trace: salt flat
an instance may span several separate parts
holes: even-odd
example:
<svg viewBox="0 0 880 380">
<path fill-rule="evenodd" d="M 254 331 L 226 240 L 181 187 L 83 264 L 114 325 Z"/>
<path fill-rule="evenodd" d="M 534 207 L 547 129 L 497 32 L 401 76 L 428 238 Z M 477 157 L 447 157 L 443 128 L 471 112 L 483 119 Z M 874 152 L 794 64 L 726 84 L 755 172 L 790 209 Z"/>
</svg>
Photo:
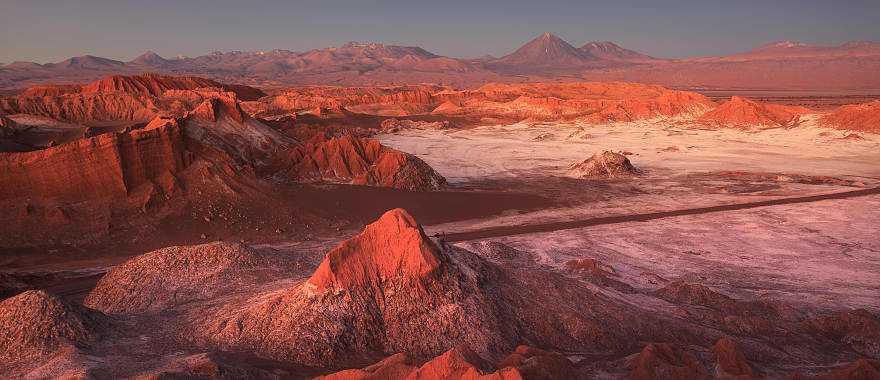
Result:
<svg viewBox="0 0 880 380">
<path fill-rule="evenodd" d="M 600 125 L 587 125 L 576 123 L 534 123 L 526 122 L 509 125 L 497 125 L 458 130 L 405 130 L 397 134 L 378 136 L 382 143 L 421 157 L 452 183 L 460 183 L 483 178 L 514 176 L 525 173 L 561 174 L 570 164 L 584 160 L 596 151 L 604 149 L 631 152 L 632 163 L 648 171 L 649 176 L 662 177 L 704 171 L 736 170 L 795 173 L 814 175 L 865 177 L 869 180 L 880 180 L 880 137 L 869 134 L 861 135 L 859 140 L 844 139 L 849 132 L 815 127 L 812 120 L 797 128 L 782 128 L 748 131 L 733 129 L 708 130 L 683 118 L 660 118 L 651 120 Z"/>
<path fill-rule="evenodd" d="M 383 143 L 420 156 L 458 186 L 505 186 L 514 191 L 558 192 L 571 198 L 570 205 L 533 212 L 511 212 L 501 216 L 429 226 L 428 233 L 450 233 L 490 228 L 694 208 L 845 191 L 875 187 L 880 180 L 880 138 L 871 135 L 845 139 L 849 133 L 811 127 L 754 131 L 698 129 L 682 120 L 661 119 L 642 122 L 587 126 L 574 123 L 547 124 L 529 123 L 481 127 L 467 130 L 411 130 L 379 137 Z M 876 237 L 880 195 L 662 218 L 643 222 L 627 222 L 490 239 L 536 254 L 542 264 L 561 271 L 568 260 L 592 257 L 613 268 L 621 281 L 648 291 L 674 280 L 697 281 L 734 297 L 752 299 L 767 297 L 812 309 L 880 308 L 880 241 Z M 594 180 L 562 180 L 568 165 L 582 160 L 602 149 L 632 152 L 628 157 L 645 175 L 630 179 Z M 837 181 L 792 181 L 794 175 L 834 177 Z M 739 178 L 728 171 L 775 174 Z M 640 298 L 621 294 L 621 300 L 634 303 Z"/>
</svg>

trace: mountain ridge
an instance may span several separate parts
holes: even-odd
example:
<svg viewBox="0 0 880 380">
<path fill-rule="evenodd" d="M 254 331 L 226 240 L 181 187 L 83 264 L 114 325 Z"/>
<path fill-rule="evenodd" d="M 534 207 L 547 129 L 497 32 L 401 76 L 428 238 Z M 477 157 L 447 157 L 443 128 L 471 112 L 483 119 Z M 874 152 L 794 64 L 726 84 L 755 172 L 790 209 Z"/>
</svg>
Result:
<svg viewBox="0 0 880 380">
<path fill-rule="evenodd" d="M 880 77 L 871 74 L 880 70 L 880 43 L 868 41 L 852 41 L 832 46 L 810 45 L 792 41 L 771 42 L 748 51 L 726 55 L 675 59 L 660 59 L 629 49 L 610 41 L 591 41 L 578 48 L 556 35 L 546 32 L 500 58 L 489 56 L 473 59 L 442 56 L 417 46 L 388 45 L 374 42 L 351 42 L 338 46 L 299 52 L 287 50 L 215 52 L 195 57 L 165 58 L 150 50 L 127 62 L 90 55 L 74 57 L 58 62 L 44 64 L 16 61 L 0 67 L 0 89 L 12 89 L 49 82 L 66 83 L 91 81 L 111 74 L 130 75 L 149 71 L 178 75 L 202 75 L 218 81 L 270 87 L 335 83 L 341 85 L 390 85 L 430 83 L 460 87 L 475 87 L 487 82 L 516 82 L 542 80 L 628 81 L 684 87 L 696 86 L 725 88 L 730 86 L 728 77 L 737 77 L 739 87 L 783 89 L 797 88 L 836 89 L 880 88 Z"/>
</svg>

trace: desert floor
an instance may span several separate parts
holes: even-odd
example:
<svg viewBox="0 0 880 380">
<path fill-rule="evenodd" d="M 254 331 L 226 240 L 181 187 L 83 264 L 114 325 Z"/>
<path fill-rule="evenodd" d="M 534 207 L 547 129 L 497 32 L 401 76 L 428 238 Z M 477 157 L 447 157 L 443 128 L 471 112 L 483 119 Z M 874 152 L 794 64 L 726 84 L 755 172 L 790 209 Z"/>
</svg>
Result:
<svg viewBox="0 0 880 380">
<path fill-rule="evenodd" d="M 880 244 L 874 235 L 880 211 L 880 137 L 810 127 L 753 131 L 700 129 L 681 120 L 661 119 L 597 126 L 572 123 L 522 123 L 457 130 L 407 130 L 378 137 L 384 144 L 419 156 L 449 180 L 451 189 L 431 194 L 349 186 L 299 187 L 291 190 L 290 201 L 335 206 L 331 217 L 346 221 L 307 238 L 282 234 L 252 241 L 260 246 L 270 247 L 319 262 L 323 252 L 352 235 L 387 209 L 404 206 L 424 225 L 426 232 L 467 247 L 492 239 L 536 254 L 549 271 L 559 269 L 572 258 L 594 258 L 613 269 L 619 281 L 649 291 L 672 279 L 696 281 L 744 299 L 767 296 L 818 309 L 852 307 L 880 310 Z M 75 300 L 85 295 L 106 270 L 130 257 L 165 245 L 200 243 L 199 234 L 213 227 L 174 220 L 164 241 L 100 249 L 82 247 L 6 252 L 1 258 L 7 270 Z M 597 180 L 568 178 L 567 167 L 603 149 L 625 152 L 642 174 L 632 177 Z M 638 295 L 611 294 L 627 302 L 640 302 Z M 210 240 L 224 237 L 223 232 L 207 231 Z"/>
<path fill-rule="evenodd" d="M 697 129 L 673 119 L 597 126 L 527 123 L 460 130 L 414 130 L 379 137 L 384 144 L 419 155 L 456 186 L 533 193 L 562 201 L 556 206 L 536 211 L 508 211 L 501 215 L 426 226 L 428 234 L 439 234 L 466 247 L 491 239 L 536 254 L 545 266 L 561 270 L 569 259 L 593 257 L 613 269 L 620 281 L 648 291 L 671 279 L 699 282 L 741 299 L 772 297 L 811 309 L 866 308 L 880 311 L 880 242 L 876 237 L 880 200 L 880 139 L 872 135 L 846 139 L 846 132 L 829 132 L 808 126 L 754 131 Z M 629 158 L 643 173 L 639 177 L 596 181 L 564 177 L 568 166 L 604 149 L 629 152 Z M 631 294 L 612 294 L 625 303 L 651 303 Z"/>
</svg>

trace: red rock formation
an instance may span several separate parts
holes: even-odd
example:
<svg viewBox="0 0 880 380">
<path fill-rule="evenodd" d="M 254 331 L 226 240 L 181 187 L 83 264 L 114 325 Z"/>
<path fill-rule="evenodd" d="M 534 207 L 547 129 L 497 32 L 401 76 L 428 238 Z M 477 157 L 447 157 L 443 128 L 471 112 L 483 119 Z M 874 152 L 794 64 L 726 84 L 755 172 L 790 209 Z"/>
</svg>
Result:
<svg viewBox="0 0 880 380">
<path fill-rule="evenodd" d="M 534 380 L 572 379 L 578 377 L 576 369 L 569 359 L 558 353 L 546 351 L 527 346 L 521 345 L 516 348 L 515 352 L 511 354 L 497 365 L 498 368 L 514 368 L 521 374 L 524 379 Z"/>
<path fill-rule="evenodd" d="M 449 101 L 445 101 L 434 108 L 431 112 L 432 114 L 436 114 L 455 115 L 462 112 L 462 107 L 454 102 Z"/>
<path fill-rule="evenodd" d="M 873 133 L 880 133 L 880 99 L 867 103 L 841 106 L 829 114 L 823 115 L 820 119 L 820 124 L 827 127 Z"/>
<path fill-rule="evenodd" d="M 659 298 L 672 302 L 689 304 L 710 307 L 720 309 L 728 309 L 733 308 L 735 301 L 729 297 L 714 291 L 706 286 L 699 284 L 680 281 L 673 281 L 656 291 L 655 295 Z"/>
<path fill-rule="evenodd" d="M 377 140 L 358 138 L 351 135 L 326 139 L 320 136 L 305 144 L 292 150 L 288 155 L 281 158 L 280 167 L 290 165 L 289 176 L 297 180 L 339 182 L 361 185 L 379 186 L 418 191 L 437 190 L 445 185 L 446 180 L 420 159 L 412 155 L 382 146 Z"/>
<path fill-rule="evenodd" d="M 210 297 L 231 286 L 248 285 L 256 282 L 258 277 L 279 272 L 283 263 L 279 260 L 242 245 L 222 242 L 216 242 L 202 245 L 164 248 L 134 258 L 115 267 L 105 275 L 85 298 L 84 305 L 111 314 L 125 314 L 161 311 L 179 304 Z"/>
<path fill-rule="evenodd" d="M 483 375 L 475 366 L 468 362 L 458 349 L 452 349 L 426 363 L 408 375 L 407 379 L 418 380 L 448 379 L 451 380 L 522 380 L 522 376 L 514 369 L 503 369 L 487 375 Z"/>
<path fill-rule="evenodd" d="M 222 87 L 219 83 L 208 79 L 193 77 L 177 77 L 163 76 L 156 74 L 144 74 L 135 76 L 125 76 L 119 75 L 109 76 L 97 81 L 84 85 L 81 89 L 80 93 L 104 93 L 119 92 L 128 93 L 134 95 L 147 95 L 155 97 L 160 97 L 166 90 L 189 90 L 206 87 Z"/>
<path fill-rule="evenodd" d="M 289 152 L 295 159 L 284 164 L 294 179 L 312 180 L 316 178 L 349 183 L 420 190 L 434 190 L 446 181 L 423 162 L 414 156 L 386 148 L 371 140 L 335 139 L 325 143 L 299 146 L 291 139 L 244 113 L 241 109 L 234 93 L 215 93 L 183 118 L 157 117 L 140 129 L 128 129 L 120 133 L 106 133 L 73 141 L 42 150 L 18 153 L 0 152 L 0 179 L 5 184 L 0 190 L 0 200 L 18 198 L 51 199 L 69 202 L 96 200 L 124 199 L 142 186 L 152 187 L 159 193 L 167 194 L 178 189 L 177 176 L 196 158 L 260 170 L 269 166 L 270 158 L 279 152 Z M 13 123 L 2 118 L 4 125 Z M 4 136 L 10 129 L 3 126 Z M 276 173 L 269 169 L 267 176 Z"/>
<path fill-rule="evenodd" d="M 744 128 L 753 127 L 792 127 L 798 124 L 802 115 L 813 113 L 812 111 L 803 107 L 788 106 L 766 103 L 761 103 L 737 96 L 733 96 L 730 100 L 701 116 L 698 121 L 708 125 L 717 126 L 740 127 Z"/>
<path fill-rule="evenodd" d="M 72 201 L 91 199 L 124 197 L 141 185 L 167 182 L 167 177 L 181 170 L 188 164 L 181 129 L 175 125 L 166 125 L 148 130 L 135 130 L 131 132 L 104 134 L 37 151 L 20 153 L 0 153 L 0 181 L 5 185 L 0 188 L 0 199 L 24 197 L 33 198 L 54 198 Z"/>
<path fill-rule="evenodd" d="M 262 99 L 259 111 L 267 114 L 290 113 L 319 107 L 331 109 L 342 109 L 369 114 L 389 116 L 428 114 L 458 116 L 501 117 L 518 119 L 531 118 L 548 120 L 565 119 L 578 119 L 590 122 L 629 121 L 665 116 L 673 116 L 703 112 L 714 104 L 705 97 L 695 93 L 669 90 L 663 87 L 629 83 L 581 83 L 568 83 L 487 84 L 475 90 L 457 91 L 444 88 L 423 86 L 418 87 L 408 86 L 388 88 L 342 88 L 310 87 L 290 90 L 280 95 Z"/>
<path fill-rule="evenodd" d="M 404 352 L 419 360 L 432 357 L 460 344 L 482 353 L 491 353 L 509 345 L 496 309 L 485 290 L 481 289 L 477 279 L 464 275 L 460 268 L 468 267 L 471 274 L 486 272 L 468 256 L 456 265 L 450 264 L 450 257 L 429 241 L 405 211 L 393 209 L 358 235 L 329 253 L 309 280 L 291 289 L 284 289 L 249 300 L 245 305 L 201 316 L 205 320 L 185 330 L 188 339 L 212 346 L 249 351 L 264 357 L 315 366 L 339 365 L 383 352 Z"/>
<path fill-rule="evenodd" d="M 607 270 L 606 267 L 600 264 L 599 261 L 593 258 L 588 258 L 586 259 L 577 259 L 566 262 L 566 268 L 571 271 L 575 272 L 579 272 L 586 273 L 592 275 L 606 275 L 611 273 L 611 271 Z"/>
<path fill-rule="evenodd" d="M 504 368 L 489 374 L 484 374 L 466 359 L 458 349 L 452 349 L 418 367 L 414 367 L 408 357 L 403 354 L 396 354 L 368 367 L 361 369 L 347 370 L 316 378 L 315 380 L 371 380 L 394 379 L 419 380 L 514 380 L 531 379 L 524 376 L 515 368 Z"/>
<path fill-rule="evenodd" d="M 725 337 L 718 340 L 711 350 L 715 358 L 715 377 L 720 378 L 732 378 L 745 380 L 754 378 L 754 373 L 750 365 L 743 354 L 739 349 L 736 342 L 729 338 Z"/>
<path fill-rule="evenodd" d="M 268 114 L 283 112 L 293 112 L 314 109 L 326 109 L 338 111 L 346 109 L 356 112 L 392 116 L 401 116 L 410 114 L 427 112 L 434 102 L 433 93 L 444 89 L 436 86 L 419 85 L 419 86 L 381 87 L 323 87 L 319 86 L 288 89 L 282 93 L 262 100 L 265 104 L 262 111 Z"/>
<path fill-rule="evenodd" d="M 629 361 L 630 372 L 627 378 L 632 380 L 691 379 L 709 379 L 710 377 L 705 369 L 693 355 L 667 343 L 650 343 L 637 355 Z"/>
<path fill-rule="evenodd" d="M 190 76 L 168 76 L 150 73 L 130 76 L 118 75 L 109 76 L 82 86 L 78 92 L 85 94 L 92 93 L 107 93 L 120 92 L 138 96 L 145 96 L 160 97 L 170 90 L 218 89 L 235 93 L 238 97 L 244 100 L 255 100 L 266 95 L 261 91 L 252 87 L 237 85 L 226 85 L 209 79 Z M 61 86 L 62 90 L 69 91 L 76 87 L 70 86 Z M 49 92 L 43 90 L 44 94 Z M 41 86 L 45 88 L 49 86 Z M 24 94 L 28 94 L 27 90 Z"/>
<path fill-rule="evenodd" d="M 36 360 L 57 353 L 65 347 L 85 346 L 95 342 L 110 325 L 107 317 L 98 312 L 69 304 L 43 291 L 31 290 L 0 302 L 0 359 L 5 363 L 26 360 Z"/>
<path fill-rule="evenodd" d="M 464 93 L 464 110 L 456 110 L 456 113 L 470 113 L 482 115 L 552 120 L 557 119 L 578 119 L 588 122 L 632 121 L 663 116 L 674 116 L 702 112 L 709 108 L 713 103 L 707 98 L 695 93 L 669 90 L 663 87 L 630 83 L 608 83 L 577 82 L 573 83 L 487 84 L 474 91 Z"/>
<path fill-rule="evenodd" d="M 416 369 L 411 360 L 406 354 L 398 353 L 362 369 L 349 369 L 318 377 L 313 380 L 370 380 L 393 379 L 404 379 Z"/>
<path fill-rule="evenodd" d="M 206 122 L 216 122 L 225 115 L 238 122 L 242 122 L 246 116 L 240 107 L 234 95 L 230 93 L 225 96 L 221 96 L 216 98 L 211 98 L 204 101 L 197 107 L 188 113 L 186 118 Z"/>
<path fill-rule="evenodd" d="M 380 124 L 380 131 L 383 133 L 395 133 L 402 130 L 409 129 L 448 129 L 453 125 L 447 120 L 428 122 L 430 121 L 423 121 L 403 119 L 401 120 L 393 118 L 383 120 Z"/>
<path fill-rule="evenodd" d="M 79 93 L 82 89 L 82 85 L 57 85 L 48 84 L 44 85 L 37 85 L 26 88 L 20 95 L 27 97 L 35 97 L 58 96 L 68 94 Z"/>
<path fill-rule="evenodd" d="M 170 127 L 168 126 L 180 128 L 180 123 L 179 119 L 171 117 L 164 117 L 160 116 L 153 119 L 142 128 L 143 132 L 144 131 L 160 128 Z"/>
<path fill-rule="evenodd" d="M 192 379 L 277 379 L 284 378 L 290 374 L 284 372 L 280 373 L 261 369 L 246 363 L 236 362 L 216 353 L 202 353 L 181 357 L 176 357 L 163 367 L 140 374 L 136 379 L 143 380 Z"/>
<path fill-rule="evenodd" d="M 180 104 L 174 101 L 181 91 L 218 92 L 230 92 L 245 100 L 255 100 L 265 95 L 260 90 L 244 86 L 228 86 L 205 78 L 163 76 L 155 74 L 143 74 L 134 76 L 115 75 L 84 85 L 44 85 L 25 90 L 20 96 L 0 98 L 0 110 L 9 113 L 22 113 L 49 117 L 60 120 L 83 122 L 112 121 L 147 121 L 162 112 L 179 112 Z M 166 94 L 171 96 L 165 99 Z"/>
<path fill-rule="evenodd" d="M 608 151 L 601 151 L 596 153 L 585 161 L 571 165 L 568 170 L 568 176 L 576 178 L 612 178 L 632 176 L 638 174 L 638 170 L 634 167 L 627 157 L 621 154 Z"/>
<path fill-rule="evenodd" d="M 274 156 L 294 148 L 295 141 L 256 119 L 252 118 L 243 112 L 233 93 L 223 93 L 206 100 L 185 115 L 180 121 L 191 148 L 200 156 L 211 157 L 219 155 L 232 160 L 239 166 L 245 166 L 261 170 L 268 167 Z"/>
<path fill-rule="evenodd" d="M 311 366 L 349 366 L 387 352 L 402 352 L 417 360 L 432 358 L 454 347 L 471 350 L 483 361 L 496 361 L 523 341 L 546 347 L 593 347 L 626 343 L 610 343 L 617 331 L 623 331 L 622 322 L 609 317 L 601 327 L 593 321 L 597 313 L 625 318 L 616 305 L 588 292 L 579 280 L 552 274 L 529 275 L 528 271 L 514 272 L 486 261 L 470 252 L 452 246 L 438 247 L 428 240 L 409 215 L 401 210 L 391 210 L 359 234 L 327 254 L 309 280 L 263 293 L 211 309 L 209 313 L 192 314 L 187 317 L 188 325 L 180 330 L 184 339 L 200 347 L 252 353 L 256 356 Z M 654 322 L 646 320 L 633 329 L 648 331 Z M 587 302 L 559 302 L 586 296 Z M 533 291 L 547 286 L 557 290 L 551 292 Z"/>
<path fill-rule="evenodd" d="M 154 99 L 141 97 L 124 93 L 74 93 L 55 96 L 37 97 L 30 97 L 24 96 L 0 98 L 0 110 L 10 114 L 21 113 L 33 115 L 50 117 L 58 120 L 84 122 L 123 121 L 147 121 L 160 111 Z"/>
<path fill-rule="evenodd" d="M 370 287 L 379 289 L 384 278 L 401 277 L 416 287 L 435 280 L 442 268 L 443 257 L 436 246 L 425 235 L 421 228 L 407 212 L 401 209 L 395 209 L 385 213 L 379 220 L 367 226 L 362 233 L 348 240 L 327 254 L 324 260 L 307 283 L 314 287 L 314 291 L 321 293 L 329 291 L 350 290 Z"/>
</svg>

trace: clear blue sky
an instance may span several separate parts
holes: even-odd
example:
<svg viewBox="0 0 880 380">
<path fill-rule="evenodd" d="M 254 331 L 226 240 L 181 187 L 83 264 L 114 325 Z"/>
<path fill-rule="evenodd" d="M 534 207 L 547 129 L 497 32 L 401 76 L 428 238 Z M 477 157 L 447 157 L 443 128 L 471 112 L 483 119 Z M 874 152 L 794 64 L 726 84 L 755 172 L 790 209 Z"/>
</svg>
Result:
<svg viewBox="0 0 880 380">
<path fill-rule="evenodd" d="M 191 1 L 147 0 L 0 0 L 0 63 L 21 60 L 49 62 L 87 53 L 126 61 L 149 49 L 169 58 L 178 55 L 196 56 L 216 50 L 267 50 L 276 48 L 298 50 L 337 46 L 348 41 L 367 41 L 420 46 L 438 54 L 456 57 L 477 57 L 485 54 L 504 55 L 541 32 L 550 31 L 577 46 L 591 40 L 611 40 L 629 48 L 660 57 L 678 57 L 722 54 L 743 51 L 774 40 L 797 40 L 810 43 L 833 44 L 851 40 L 880 40 L 880 0 L 761 0 L 728 0 L 721 2 L 700 0 L 652 1 L 614 1 L 510 0 L 357 1 L 207 0 Z"/>
</svg>

